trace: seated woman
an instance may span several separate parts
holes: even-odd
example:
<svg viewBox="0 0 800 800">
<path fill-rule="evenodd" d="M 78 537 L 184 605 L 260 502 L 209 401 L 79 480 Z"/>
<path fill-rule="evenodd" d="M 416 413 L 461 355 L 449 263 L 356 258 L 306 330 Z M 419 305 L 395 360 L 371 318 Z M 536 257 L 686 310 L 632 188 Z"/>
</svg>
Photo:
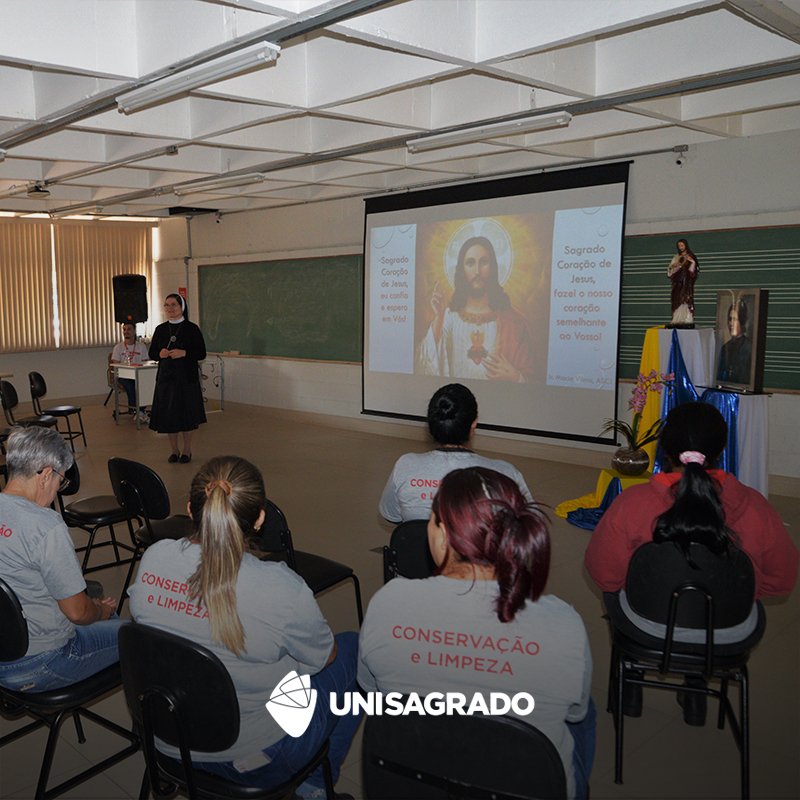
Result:
<svg viewBox="0 0 800 800">
<path fill-rule="evenodd" d="M 535 699 L 535 710 L 523 720 L 536 726 L 553 742 L 564 763 L 570 797 L 585 798 L 594 753 L 595 715 L 590 696 L 591 658 L 587 636 L 581 617 L 558 597 L 543 594 L 549 570 L 550 543 L 546 517 L 522 493 L 515 481 L 498 472 L 478 466 L 455 470 L 444 477 L 435 496 L 428 529 L 430 549 L 439 574 L 423 580 L 393 579 L 374 595 L 361 629 L 358 682 L 367 691 L 418 693 L 457 691 L 470 696 L 476 692 L 530 692 Z"/>
<path fill-rule="evenodd" d="M 438 448 L 426 453 L 408 453 L 398 459 L 384 489 L 379 506 L 380 514 L 389 521 L 396 522 L 429 518 L 433 498 L 440 481 L 451 470 L 472 466 L 484 467 L 498 471 L 514 479 L 528 502 L 533 499 L 521 473 L 509 462 L 480 456 L 471 449 L 470 443 L 477 426 L 478 410 L 476 398 L 466 386 L 455 383 L 446 385 L 436 391 L 429 402 L 427 416 L 429 431 Z"/>
<path fill-rule="evenodd" d="M 668 459 L 667 471 L 654 475 L 647 484 L 630 487 L 618 496 L 603 516 L 591 539 L 585 555 L 586 568 L 599 588 L 606 592 L 620 592 L 620 607 L 634 624 L 649 633 L 660 635 L 649 622 L 636 615 L 626 601 L 624 589 L 630 558 L 641 545 L 651 541 L 673 541 L 680 545 L 694 542 L 703 544 L 720 554 L 731 544 L 743 550 L 753 562 L 757 597 L 787 594 L 797 581 L 798 553 L 777 513 L 760 493 L 742 484 L 733 475 L 712 468 L 727 443 L 727 425 L 719 412 L 711 405 L 695 402 L 676 407 L 669 413 L 660 437 L 661 446 Z M 755 607 L 749 619 L 740 626 L 715 632 L 715 641 L 720 643 L 741 641 L 756 629 L 757 617 Z M 684 717 L 688 724 L 703 725 L 705 696 L 691 694 L 698 705 L 692 714 L 684 704 Z M 693 640 L 698 632 L 677 630 L 676 640 Z M 637 716 L 640 704 L 637 699 L 628 713 Z"/>
<path fill-rule="evenodd" d="M 50 508 L 58 492 L 69 483 L 64 474 L 74 462 L 70 447 L 55 429 L 31 426 L 13 428 L 5 444 L 8 480 L 0 498 L 0 576 L 16 594 L 27 620 L 29 646 L 26 655 L 16 661 L 0 663 L 0 684 L 12 690 L 38 692 L 70 685 L 93 675 L 118 661 L 117 636 L 121 621 L 113 614 L 117 603 L 113 598 L 90 599 L 69 532 L 61 516 Z"/>
<path fill-rule="evenodd" d="M 180 635 L 204 645 L 219 657 L 231 675 L 238 697 L 240 710 L 240 736 L 228 751 L 192 754 L 197 767 L 245 785 L 267 788 L 283 783 L 307 763 L 326 739 L 330 739 L 330 759 L 335 782 L 358 723 L 358 716 L 335 717 L 326 702 L 317 702 L 308 730 L 298 738 L 286 735 L 264 707 L 269 695 L 289 672 L 312 674 L 311 685 L 321 698 L 356 690 L 357 635 L 352 633 L 333 635 L 306 583 L 282 563 L 260 561 L 246 551 L 246 539 L 264 524 L 265 491 L 262 476 L 254 465 L 239 457 L 225 456 L 209 460 L 192 480 L 189 509 L 197 531 L 191 539 L 161 541 L 148 548 L 143 556 L 135 585 L 130 589 L 131 611 L 136 621 Z M 325 797 L 321 768 L 297 789 L 301 797 Z M 189 601 L 199 612 L 187 615 L 184 605 L 173 602 L 177 598 Z M 178 758 L 177 749 L 162 746 L 167 755 Z"/>
</svg>

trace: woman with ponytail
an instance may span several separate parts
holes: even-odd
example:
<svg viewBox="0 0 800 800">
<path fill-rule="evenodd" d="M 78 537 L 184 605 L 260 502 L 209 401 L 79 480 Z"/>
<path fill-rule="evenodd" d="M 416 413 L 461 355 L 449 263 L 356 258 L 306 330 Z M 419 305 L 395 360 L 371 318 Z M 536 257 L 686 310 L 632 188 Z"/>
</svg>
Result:
<svg viewBox="0 0 800 800">
<path fill-rule="evenodd" d="M 460 692 L 469 700 L 478 692 L 488 699 L 490 692 L 532 694 L 536 709 L 519 717 L 538 728 L 554 743 L 564 763 L 570 797 L 585 798 L 594 752 L 595 713 L 590 697 L 591 661 L 587 635 L 580 616 L 558 597 L 543 594 L 550 566 L 550 543 L 547 519 L 536 504 L 528 501 L 514 480 L 486 467 L 470 467 L 449 472 L 442 480 L 434 500 L 428 528 L 428 542 L 438 574 L 424 580 L 393 579 L 373 596 L 361 630 L 358 679 L 364 690 L 401 693 Z"/>
<path fill-rule="evenodd" d="M 605 592 L 616 592 L 624 588 L 629 561 L 637 548 L 650 541 L 673 541 L 687 554 L 689 543 L 700 543 L 721 556 L 731 546 L 737 546 L 750 557 L 755 571 L 756 597 L 787 594 L 793 588 L 797 575 L 798 553 L 777 513 L 761 494 L 739 482 L 733 475 L 714 468 L 727 443 L 727 425 L 718 410 L 706 403 L 694 402 L 678 406 L 669 413 L 660 437 L 662 448 L 667 457 L 666 471 L 654 475 L 648 483 L 631 487 L 618 496 L 603 516 L 590 541 L 585 558 L 586 567 L 597 585 Z"/>
<path fill-rule="evenodd" d="M 330 739 L 330 759 L 335 782 L 359 720 L 358 716 L 334 717 L 327 702 L 318 702 L 306 732 L 298 738 L 287 736 L 264 707 L 271 694 L 289 673 L 311 674 L 311 686 L 321 698 L 356 690 L 357 635 L 349 632 L 334 637 L 305 581 L 280 562 L 260 561 L 247 551 L 246 542 L 264 523 L 266 502 L 263 478 L 255 466 L 239 457 L 223 456 L 209 460 L 192 480 L 188 509 L 196 530 L 191 539 L 159 541 L 144 552 L 135 584 L 129 591 L 132 613 L 137 622 L 150 625 L 198 642 L 216 654 L 229 672 L 237 692 L 240 712 L 240 736 L 231 749 L 217 753 L 192 753 L 197 767 L 246 785 L 269 789 L 283 782 L 305 765 L 326 739 Z M 324 779 L 319 769 L 297 791 L 302 798 L 324 797 Z M 164 753 L 179 759 L 177 750 L 161 744 Z"/>
</svg>

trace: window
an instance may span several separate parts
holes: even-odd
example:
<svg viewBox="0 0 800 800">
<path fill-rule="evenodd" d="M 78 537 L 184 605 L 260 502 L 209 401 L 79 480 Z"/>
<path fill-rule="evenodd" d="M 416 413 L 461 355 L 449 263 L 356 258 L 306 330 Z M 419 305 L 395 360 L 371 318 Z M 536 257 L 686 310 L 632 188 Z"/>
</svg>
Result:
<svg viewBox="0 0 800 800">
<path fill-rule="evenodd" d="M 103 346 L 118 340 L 118 331 L 114 320 L 112 279 L 114 275 L 132 273 L 145 275 L 150 282 L 152 267 L 152 224 L 135 222 L 75 221 L 56 221 L 0 220 L 0 352 L 10 352 Z"/>
</svg>

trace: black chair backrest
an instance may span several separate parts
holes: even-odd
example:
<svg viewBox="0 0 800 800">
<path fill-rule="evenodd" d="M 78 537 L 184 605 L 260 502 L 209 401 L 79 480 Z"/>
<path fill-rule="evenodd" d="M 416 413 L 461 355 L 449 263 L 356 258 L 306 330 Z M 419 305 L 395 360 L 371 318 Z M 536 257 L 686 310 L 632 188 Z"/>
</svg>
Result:
<svg viewBox="0 0 800 800">
<path fill-rule="evenodd" d="M 0 662 L 11 662 L 23 657 L 27 652 L 29 643 L 27 622 L 16 594 L 4 580 L 0 579 Z"/>
<path fill-rule="evenodd" d="M 0 398 L 6 419 L 9 425 L 14 425 L 13 409 L 18 405 L 18 398 L 17 393 L 13 385 L 9 382 L 4 380 L 0 380 Z"/>
<path fill-rule="evenodd" d="M 428 520 L 410 520 L 401 523 L 395 528 L 391 536 L 389 546 L 384 551 L 385 574 L 384 581 L 399 576 L 416 579 L 429 577 L 434 574 L 436 567 L 429 551 L 427 531 Z"/>
<path fill-rule="evenodd" d="M 692 543 L 689 550 L 691 564 L 676 545 L 670 542 L 655 543 L 650 541 L 637 549 L 630 561 L 626 584 L 626 594 L 631 608 L 642 617 L 666 625 L 669 621 L 670 602 L 674 592 L 680 592 L 675 621 L 676 625 L 684 628 L 705 629 L 707 625 L 707 597 L 711 598 L 713 609 L 713 625 L 715 629 L 730 627 L 743 622 L 752 611 L 755 593 L 755 578 L 752 564 L 745 552 L 730 546 L 727 555 L 716 555 L 703 545 Z"/>
<path fill-rule="evenodd" d="M 45 395 L 47 391 L 45 380 L 40 373 L 33 371 L 29 373 L 30 390 L 33 407 L 36 414 L 42 414 L 39 399 Z"/>
<path fill-rule="evenodd" d="M 185 757 L 184 768 L 188 776 L 191 761 L 189 751 L 216 752 L 226 749 L 234 744 L 239 734 L 239 706 L 234 686 L 227 670 L 217 656 L 205 647 L 182 637 L 148 626 L 132 623 L 120 627 L 119 638 L 120 661 L 125 697 L 131 714 L 144 736 L 145 756 L 151 776 L 156 775 L 153 737 L 179 748 Z"/>
<path fill-rule="evenodd" d="M 289 567 L 296 570 L 296 559 L 291 534 L 286 517 L 282 511 L 274 502 L 267 500 L 265 507 L 265 518 L 261 528 L 250 539 L 250 543 L 256 550 L 273 554 L 286 562 Z"/>
<path fill-rule="evenodd" d="M 156 472 L 144 464 L 123 458 L 110 458 L 108 464 L 108 470 L 115 497 L 118 503 L 126 509 L 131 516 L 144 518 L 146 520 L 164 520 L 170 515 L 170 502 L 168 493 L 163 481 Z"/>
<path fill-rule="evenodd" d="M 81 482 L 80 473 L 77 462 L 73 460 L 72 464 L 65 472 L 63 476 L 69 480 L 69 484 L 65 490 L 59 492 L 59 497 L 64 497 L 76 495 L 80 490 Z"/>
<path fill-rule="evenodd" d="M 406 716 L 369 716 L 366 720 L 363 739 L 363 772 L 365 795 L 372 800 L 394 798 L 502 798 L 566 798 L 566 777 L 562 761 L 553 743 L 536 728 L 516 718 L 505 717 L 445 715 L 439 716 L 410 714 Z"/>
</svg>

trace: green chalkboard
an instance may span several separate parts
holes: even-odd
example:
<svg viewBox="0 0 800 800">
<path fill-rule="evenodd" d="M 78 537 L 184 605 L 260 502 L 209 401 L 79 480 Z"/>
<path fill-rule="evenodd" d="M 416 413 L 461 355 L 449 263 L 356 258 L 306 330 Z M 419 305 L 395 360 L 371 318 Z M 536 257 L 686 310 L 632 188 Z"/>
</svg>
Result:
<svg viewBox="0 0 800 800">
<path fill-rule="evenodd" d="M 257 355 L 332 361 L 360 362 L 362 357 L 362 260 L 360 254 L 329 257 L 199 266 L 200 320 L 208 350 L 216 352 L 237 351 L 244 355 Z"/>
<path fill-rule="evenodd" d="M 697 232 L 684 231 L 666 235 L 626 237 L 624 246 L 620 346 L 620 377 L 634 378 L 637 374 L 645 331 L 648 327 L 668 322 L 671 316 L 670 282 L 666 275 L 666 268 L 674 253 L 677 239 L 686 238 L 698 259 L 700 271 L 694 290 L 696 324 L 700 327 L 715 327 L 716 291 L 729 288 L 757 287 L 769 289 L 769 300 L 764 383 L 765 389 L 800 389 L 800 326 L 798 316 L 800 305 L 800 227 L 783 227 Z"/>
</svg>

